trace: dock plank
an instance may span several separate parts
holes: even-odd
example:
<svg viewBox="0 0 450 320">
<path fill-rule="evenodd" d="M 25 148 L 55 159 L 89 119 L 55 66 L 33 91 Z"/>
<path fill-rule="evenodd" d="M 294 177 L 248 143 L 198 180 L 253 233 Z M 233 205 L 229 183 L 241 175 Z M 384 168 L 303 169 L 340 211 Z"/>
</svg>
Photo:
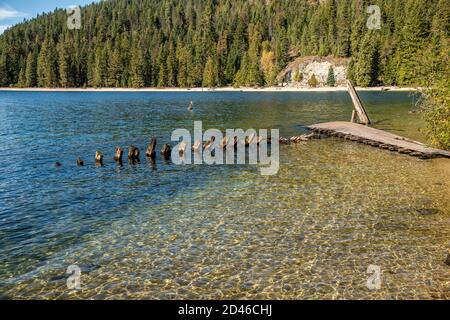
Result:
<svg viewBox="0 0 450 320">
<path fill-rule="evenodd" d="M 331 122 L 311 125 L 307 127 L 313 131 L 333 136 L 345 138 L 349 140 L 356 141 L 381 148 L 413 156 L 425 158 L 445 157 L 450 159 L 450 152 L 448 151 L 438 149 L 430 148 L 423 144 L 391 133 L 356 123 L 341 121 Z"/>
</svg>

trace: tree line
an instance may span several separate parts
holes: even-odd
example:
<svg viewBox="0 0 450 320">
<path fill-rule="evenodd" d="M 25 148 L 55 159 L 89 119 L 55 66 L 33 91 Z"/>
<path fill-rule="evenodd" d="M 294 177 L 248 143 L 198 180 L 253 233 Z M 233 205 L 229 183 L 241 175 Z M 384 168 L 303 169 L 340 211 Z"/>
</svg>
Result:
<svg viewBox="0 0 450 320">
<path fill-rule="evenodd" d="M 0 36 L 0 86 L 37 87 L 171 87 L 275 85 L 277 75 L 293 57 L 310 55 L 350 57 L 349 76 L 357 85 L 366 86 L 381 85 L 419 85 L 424 82 L 423 53 L 432 54 L 434 68 L 445 71 L 441 53 L 448 47 L 449 29 L 449 0 L 292 0 L 286 1 L 259 0 L 108 0 L 82 7 L 82 29 L 68 30 L 66 10 L 59 9 L 16 25 Z M 366 11 L 367 7 L 375 4 L 381 8 L 381 30 L 369 30 L 366 25 L 369 16 Z"/>
</svg>

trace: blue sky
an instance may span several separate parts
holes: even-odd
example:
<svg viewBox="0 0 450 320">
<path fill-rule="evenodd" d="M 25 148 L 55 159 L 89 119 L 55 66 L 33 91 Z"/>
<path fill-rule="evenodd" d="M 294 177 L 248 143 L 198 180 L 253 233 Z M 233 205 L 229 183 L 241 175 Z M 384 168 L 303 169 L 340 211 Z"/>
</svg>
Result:
<svg viewBox="0 0 450 320">
<path fill-rule="evenodd" d="M 22 21 L 24 18 L 28 19 L 34 17 L 40 13 L 53 11 L 56 8 L 66 8 L 74 5 L 78 5 L 82 6 L 97 1 L 93 0 L 0 0 L 0 35 L 7 28 Z"/>
</svg>

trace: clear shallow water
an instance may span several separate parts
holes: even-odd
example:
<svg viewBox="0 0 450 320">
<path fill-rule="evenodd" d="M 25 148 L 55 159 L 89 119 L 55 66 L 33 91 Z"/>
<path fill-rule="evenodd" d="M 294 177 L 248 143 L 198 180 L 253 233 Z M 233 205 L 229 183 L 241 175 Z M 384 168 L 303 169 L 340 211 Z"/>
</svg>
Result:
<svg viewBox="0 0 450 320">
<path fill-rule="evenodd" d="M 257 168 L 249 166 L 195 166 L 179 167 L 158 158 L 155 166 L 144 159 L 137 165 L 116 166 L 111 160 L 116 144 L 126 147 L 133 143 L 144 150 L 151 135 L 157 135 L 160 145 L 168 142 L 173 128 L 193 128 L 193 120 L 202 120 L 205 128 L 280 128 L 284 137 L 304 132 L 303 125 L 324 121 L 349 120 L 352 104 L 346 93 L 40 93 L 0 92 L 0 292 L 3 298 L 141 298 L 145 299 L 200 298 L 348 299 L 353 298 L 450 298 L 450 270 L 444 263 L 450 240 L 450 169 L 448 159 L 425 161 L 332 138 L 294 146 L 281 146 L 280 173 L 274 177 L 261 177 Z M 413 99 L 406 93 L 362 93 L 374 126 L 422 141 L 423 135 L 415 129 L 422 124 L 418 115 L 408 114 Z M 82 291 L 71 292 L 66 289 L 66 267 L 77 263 L 82 269 Z M 366 269 L 371 264 L 381 266 L 383 284 L 379 291 L 368 291 Z M 95 149 L 105 152 L 105 166 L 99 169 L 92 163 Z M 185 110 L 190 99 L 195 100 L 195 111 L 192 115 Z M 86 167 L 78 168 L 75 161 L 79 155 L 86 161 Z M 54 161 L 60 161 L 64 166 L 55 169 Z"/>
</svg>

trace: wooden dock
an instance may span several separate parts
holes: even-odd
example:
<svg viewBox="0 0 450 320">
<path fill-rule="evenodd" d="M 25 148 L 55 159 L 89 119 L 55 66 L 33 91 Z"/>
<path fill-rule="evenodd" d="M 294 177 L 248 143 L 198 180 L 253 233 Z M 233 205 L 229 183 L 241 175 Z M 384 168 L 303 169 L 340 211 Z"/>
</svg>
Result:
<svg viewBox="0 0 450 320">
<path fill-rule="evenodd" d="M 443 150 L 430 148 L 423 144 L 388 132 L 373 128 L 360 124 L 350 122 L 340 121 L 338 122 L 331 122 L 311 125 L 307 127 L 315 132 L 348 140 L 357 142 L 403 154 L 407 154 L 411 156 L 427 159 L 441 157 L 450 158 L 450 152 Z"/>
<path fill-rule="evenodd" d="M 427 159 L 439 157 L 443 157 L 450 158 L 450 152 L 443 150 L 430 148 L 423 144 L 388 132 L 369 127 L 370 120 L 359 96 L 351 81 L 347 81 L 348 91 L 351 97 L 354 108 L 350 122 L 341 121 L 337 122 L 331 122 L 312 125 L 307 127 L 317 133 L 324 134 L 330 136 L 338 137 L 357 142 L 403 154 L 407 154 L 411 156 Z"/>
</svg>

